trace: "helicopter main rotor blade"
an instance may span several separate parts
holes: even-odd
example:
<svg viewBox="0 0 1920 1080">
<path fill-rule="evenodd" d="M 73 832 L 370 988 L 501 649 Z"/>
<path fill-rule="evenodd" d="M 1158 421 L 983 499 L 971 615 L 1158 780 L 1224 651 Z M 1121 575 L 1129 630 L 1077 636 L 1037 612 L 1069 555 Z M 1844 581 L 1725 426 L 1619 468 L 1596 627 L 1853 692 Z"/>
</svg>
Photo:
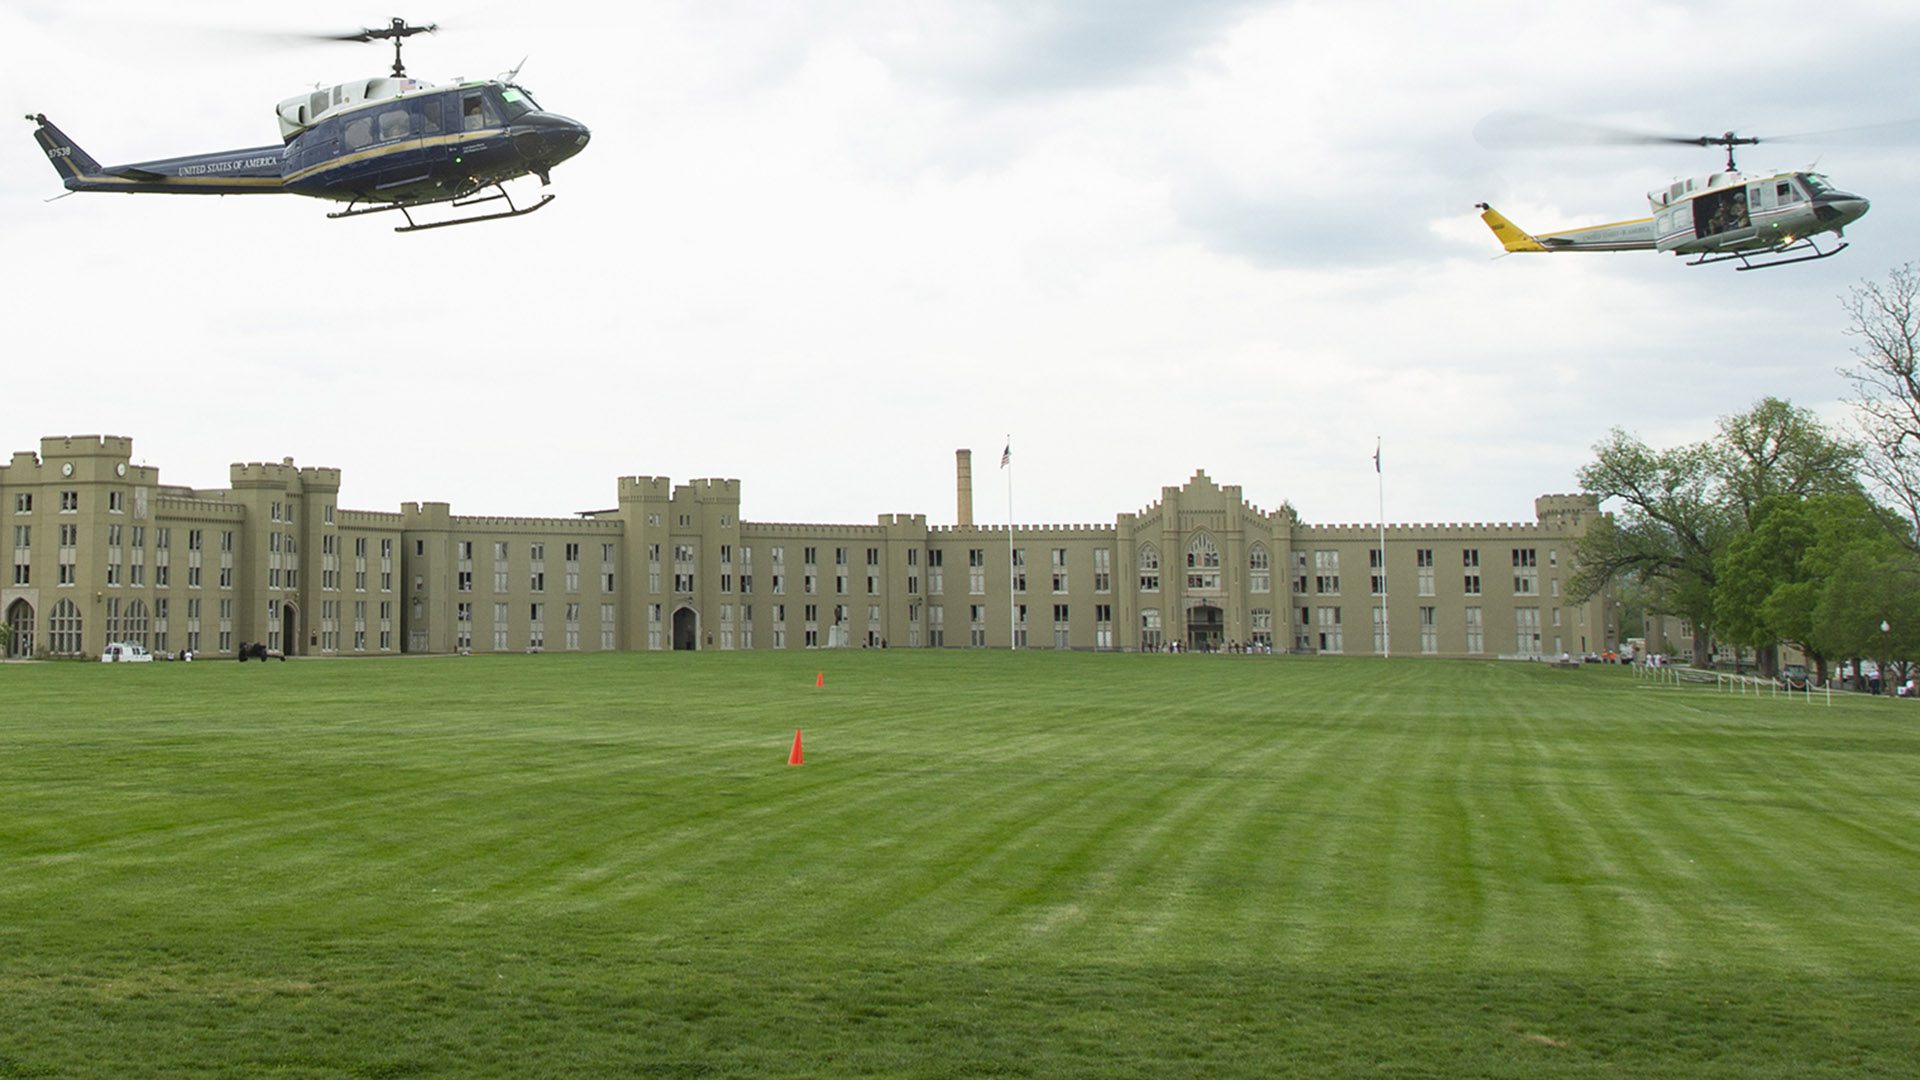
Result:
<svg viewBox="0 0 1920 1080">
<path fill-rule="evenodd" d="M 1764 142 L 1815 142 L 1833 145 L 1870 146 L 1881 145 L 1908 145 L 1920 143 L 1920 117 L 1882 123 L 1764 137 Z"/>
<path fill-rule="evenodd" d="M 1475 140 L 1488 149 L 1622 145 L 1738 146 L 1790 142 L 1804 142 L 1834 145 L 1920 145 L 1920 117 L 1884 123 L 1779 135 L 1743 136 L 1731 131 L 1715 135 L 1685 136 L 1635 130 L 1534 114 L 1503 112 L 1488 115 L 1474 129 Z"/>
<path fill-rule="evenodd" d="M 1642 131 L 1526 113 L 1500 112 L 1484 117 L 1474 129 L 1474 137 L 1482 146 L 1492 149 L 1594 145 L 1683 145 L 1702 146 L 1719 144 L 1728 136 L 1683 136 Z"/>
<path fill-rule="evenodd" d="M 366 42 L 404 38 L 421 33 L 436 33 L 440 28 L 438 24 L 413 25 L 396 18 L 389 25 L 381 27 L 364 27 L 358 30 L 341 33 L 310 33 L 291 35 L 305 40 L 349 42 Z"/>
</svg>

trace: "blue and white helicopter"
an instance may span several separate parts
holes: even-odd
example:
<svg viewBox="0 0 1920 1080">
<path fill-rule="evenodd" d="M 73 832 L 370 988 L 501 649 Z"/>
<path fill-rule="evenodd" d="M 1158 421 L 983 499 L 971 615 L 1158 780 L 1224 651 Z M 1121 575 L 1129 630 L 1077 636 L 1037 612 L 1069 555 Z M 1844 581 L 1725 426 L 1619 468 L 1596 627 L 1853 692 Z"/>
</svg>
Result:
<svg viewBox="0 0 1920 1080">
<path fill-rule="evenodd" d="M 578 154 L 589 143 L 590 131 L 578 121 L 542 109 L 529 92 L 514 82 L 519 68 L 499 79 L 436 85 L 408 78 L 400 54 L 405 38 L 438 29 L 436 25 L 414 26 L 394 17 L 388 25 L 329 38 L 356 41 L 392 40 L 395 52 L 392 74 L 348 82 L 287 99 L 277 107 L 282 144 L 103 167 L 40 113 L 26 117 L 36 125 L 35 137 L 71 192 L 206 194 L 296 194 L 347 203 L 332 219 L 399 210 L 408 222 L 394 231 L 407 232 L 521 216 L 542 208 L 555 198 L 549 192 L 528 206 L 516 206 L 503 184 L 529 174 L 548 184 L 552 167 Z M 461 208 L 504 199 L 509 209 L 417 224 L 410 211 L 439 203 Z"/>
</svg>

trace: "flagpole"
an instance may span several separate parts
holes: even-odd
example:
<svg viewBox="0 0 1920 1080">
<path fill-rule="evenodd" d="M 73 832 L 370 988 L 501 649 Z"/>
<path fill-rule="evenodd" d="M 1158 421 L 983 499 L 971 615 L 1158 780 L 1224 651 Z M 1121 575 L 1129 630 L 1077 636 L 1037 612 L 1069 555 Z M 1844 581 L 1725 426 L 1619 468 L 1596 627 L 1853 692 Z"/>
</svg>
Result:
<svg viewBox="0 0 1920 1080">
<path fill-rule="evenodd" d="M 1013 537 L 1014 529 L 1011 458 L 1010 449 L 1011 445 L 1009 433 L 1001 464 L 1006 473 L 1008 549 L 1009 557 L 1009 651 L 1017 650 L 1017 605 L 1015 601 L 1015 583 L 1017 571 L 1014 561 L 1014 546 Z"/>
<path fill-rule="evenodd" d="M 1391 647 L 1389 610 L 1389 592 L 1385 540 L 1384 487 L 1380 437 L 1376 435 L 1376 451 L 1375 458 L 1379 512 L 1379 553 L 1381 588 L 1380 616 L 1382 653 L 1384 658 L 1391 658 Z"/>
</svg>

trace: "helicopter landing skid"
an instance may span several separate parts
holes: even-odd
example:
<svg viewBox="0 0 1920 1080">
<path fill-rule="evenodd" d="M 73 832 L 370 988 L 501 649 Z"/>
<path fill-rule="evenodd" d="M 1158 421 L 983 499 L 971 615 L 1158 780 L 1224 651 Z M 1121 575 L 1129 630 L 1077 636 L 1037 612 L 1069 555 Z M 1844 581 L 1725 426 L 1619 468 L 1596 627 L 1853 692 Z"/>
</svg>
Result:
<svg viewBox="0 0 1920 1080">
<path fill-rule="evenodd" d="M 1838 254 L 1849 246 L 1848 242 L 1843 241 L 1830 250 L 1822 251 L 1811 238 L 1804 238 L 1793 243 L 1757 254 L 1766 261 L 1752 261 L 1756 256 L 1742 252 L 1703 254 L 1686 265 L 1695 266 L 1736 260 L 1744 264 L 1734 269 L 1741 272 L 1795 264 L 1828 258 Z M 1809 249 L 1815 253 L 1789 258 L 1775 257 Z"/>
<path fill-rule="evenodd" d="M 394 229 L 398 234 L 489 221 L 526 215 L 544 207 L 557 197 L 552 193 L 543 194 L 538 201 L 526 207 L 517 207 L 503 186 L 494 184 L 495 193 L 482 196 L 456 195 L 363 208 L 355 208 L 350 204 L 348 209 L 326 215 L 331 219 L 355 217 L 398 210 L 403 214 L 409 224 Z M 446 203 L 456 207 L 467 207 L 504 199 L 510 207 L 507 211 L 463 217 L 440 222 L 416 223 L 409 212 L 413 208 Z"/>
</svg>

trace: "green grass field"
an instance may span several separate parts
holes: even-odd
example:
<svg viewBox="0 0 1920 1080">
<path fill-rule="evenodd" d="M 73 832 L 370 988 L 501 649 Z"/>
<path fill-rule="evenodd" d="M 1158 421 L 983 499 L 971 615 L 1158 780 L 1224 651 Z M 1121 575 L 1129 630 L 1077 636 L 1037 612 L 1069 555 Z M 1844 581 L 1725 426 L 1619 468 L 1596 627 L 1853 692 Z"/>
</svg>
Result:
<svg viewBox="0 0 1920 1080">
<path fill-rule="evenodd" d="M 502 657 L 341 662 L 0 665 L 0 1077 L 831 1076 L 1911 1077 L 1920 1066 L 1920 704 L 1852 699 L 1832 706 L 1643 684 L 1625 670 L 1489 663 L 890 650 L 886 652 Z M 794 729 L 805 729 L 805 766 L 785 764 Z"/>
</svg>

